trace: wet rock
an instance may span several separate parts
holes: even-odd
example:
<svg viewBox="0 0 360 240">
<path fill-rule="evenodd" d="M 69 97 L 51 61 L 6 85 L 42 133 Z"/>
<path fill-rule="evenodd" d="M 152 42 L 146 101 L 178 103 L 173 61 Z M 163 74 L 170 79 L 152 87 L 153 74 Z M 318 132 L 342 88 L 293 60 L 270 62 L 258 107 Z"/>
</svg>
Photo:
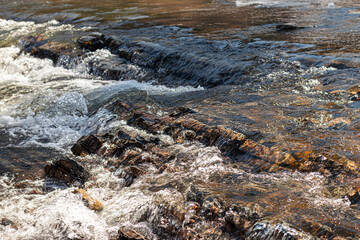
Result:
<svg viewBox="0 0 360 240">
<path fill-rule="evenodd" d="M 191 185 L 188 190 L 186 194 L 187 200 L 190 201 L 198 202 L 198 203 L 202 204 L 204 198 L 205 193 L 199 190 L 193 185 Z"/>
<path fill-rule="evenodd" d="M 316 238 L 315 237 L 311 237 L 304 233 L 300 231 L 298 231 L 285 225 L 279 224 L 262 223 L 258 223 L 253 225 L 246 235 L 245 239 L 248 240 L 267 239 L 282 240 L 280 239 L 294 240 L 307 239 L 311 239 L 315 240 Z"/>
<path fill-rule="evenodd" d="M 119 36 L 103 37 L 100 33 L 96 33 L 94 37 L 92 34 L 81 37 L 78 41 L 81 47 L 87 50 L 93 51 L 100 48 L 105 48 L 110 49 L 113 54 L 142 70 L 143 75 L 142 79 L 149 81 L 150 80 L 157 79 L 161 84 L 176 85 L 180 85 L 184 84 L 194 86 L 215 86 L 221 84 L 230 79 L 230 82 L 234 82 L 237 75 L 241 77 L 246 68 L 243 63 L 234 67 L 219 61 L 205 60 L 208 58 L 203 56 L 198 56 L 175 46 L 167 46 L 167 44 L 156 43 L 152 42 L 140 41 Z M 122 69 L 111 67 L 108 69 L 114 76 L 122 76 Z M 210 77 L 208 69 L 212 69 Z"/>
<path fill-rule="evenodd" d="M 170 117 L 178 117 L 183 116 L 189 114 L 193 114 L 197 112 L 189 108 L 183 107 L 178 107 L 169 114 Z"/>
<path fill-rule="evenodd" d="M 359 97 L 360 91 L 360 87 L 359 85 L 355 85 L 357 86 L 354 86 L 348 89 L 347 92 L 349 96 L 349 99 L 352 101 L 359 101 L 360 99 L 360 95 Z"/>
<path fill-rule="evenodd" d="M 95 75 L 100 76 L 104 79 L 114 80 L 123 79 L 136 79 L 140 82 L 143 78 L 144 72 L 139 69 L 134 67 L 133 65 L 129 65 L 125 60 L 115 56 L 113 56 L 105 60 L 100 60 L 96 59 L 89 62 L 89 73 Z"/>
<path fill-rule="evenodd" d="M 85 190 L 83 189 L 77 189 L 73 192 L 76 194 L 80 194 L 82 197 L 83 202 L 84 200 L 84 204 L 92 210 L 97 211 L 102 211 L 103 209 L 103 205 L 100 201 L 96 199 Z"/>
<path fill-rule="evenodd" d="M 180 130 L 182 131 L 175 132 L 173 135 L 173 139 L 178 143 L 182 143 L 186 140 L 192 141 L 196 139 L 196 133 L 194 131 L 190 130 Z"/>
<path fill-rule="evenodd" d="M 106 46 L 106 42 L 105 35 L 101 33 L 97 32 L 93 32 L 85 36 L 80 37 L 77 42 L 81 48 L 89 49 L 90 51 L 94 51 L 98 49 L 104 48 Z"/>
<path fill-rule="evenodd" d="M 239 205 L 229 205 L 227 202 L 220 198 L 212 196 L 198 198 L 197 196 L 206 196 L 193 186 L 188 189 L 187 198 L 188 201 L 194 201 L 198 200 L 203 203 L 193 202 L 185 209 L 173 204 L 174 202 L 161 205 L 162 218 L 159 226 L 163 233 L 167 234 L 162 237 L 184 239 L 213 239 L 317 239 L 302 231 L 293 228 L 286 224 L 272 223 L 265 221 L 258 210 Z M 320 234 L 326 228 L 315 228 L 320 231 L 318 236 L 324 236 Z M 332 232 L 328 232 L 332 236 L 336 236 Z M 204 224 L 206 221 L 210 225 Z M 198 192 L 195 194 L 191 193 Z"/>
<path fill-rule="evenodd" d="M 208 146 L 217 146 L 223 154 L 231 159 L 235 162 L 240 162 L 249 165 L 254 172 L 261 172 L 266 171 L 273 172 L 287 169 L 308 172 L 320 172 L 325 176 L 330 175 L 336 177 L 343 169 L 355 175 L 358 168 L 356 163 L 344 158 L 333 156 L 324 157 L 314 154 L 303 154 L 284 151 L 281 149 L 271 149 L 249 138 L 243 134 L 221 126 L 209 126 L 195 119 L 190 114 L 171 114 L 163 116 L 159 116 L 147 113 L 136 107 L 120 101 L 112 104 L 108 107 L 109 110 L 115 112 L 131 126 L 142 129 L 152 134 L 157 134 L 160 132 L 170 135 L 176 142 L 181 143 L 186 140 L 189 141 L 198 141 Z M 161 147 L 154 147 L 159 144 L 152 140 L 144 140 L 133 134 L 123 134 L 118 134 L 117 142 L 112 141 L 117 147 L 113 148 L 108 156 L 117 156 L 122 160 L 117 163 L 130 165 L 148 161 L 155 163 L 159 167 L 164 167 L 166 162 L 175 157 Z M 332 128 L 339 127 L 350 123 L 347 119 L 337 118 L 329 122 Z M 159 158 L 154 161 L 144 156 L 148 153 L 155 153 Z M 185 108 L 183 112 L 189 112 Z"/>
<path fill-rule="evenodd" d="M 51 59 L 55 64 L 59 60 L 60 56 L 66 56 L 74 58 L 81 54 L 79 50 L 74 46 L 68 43 L 63 43 L 51 41 L 48 36 L 45 36 L 41 34 L 37 36 L 26 36 L 21 39 L 19 43 L 21 50 L 34 56 L 40 58 L 46 58 Z"/>
<path fill-rule="evenodd" d="M 357 60 L 342 58 L 340 58 L 338 59 L 330 61 L 328 64 L 325 64 L 326 67 L 331 67 L 339 69 L 356 68 L 360 66 L 360 62 Z"/>
<path fill-rule="evenodd" d="M 336 118 L 332 119 L 329 123 L 329 127 L 333 129 L 338 129 L 347 125 L 351 124 L 351 120 L 343 118 Z"/>
<path fill-rule="evenodd" d="M 355 205 L 359 200 L 359 192 L 351 192 L 352 187 L 357 184 L 354 179 L 358 174 L 358 164 L 344 157 L 316 153 L 312 151 L 291 151 L 287 149 L 266 146 L 250 138 L 244 134 L 222 126 L 210 126 L 195 119 L 193 115 L 186 112 L 159 116 L 148 112 L 143 108 L 131 105 L 125 102 L 117 101 L 107 105 L 109 110 L 118 115 L 119 119 L 126 120 L 129 126 L 105 134 L 93 136 L 97 140 L 88 142 L 90 148 L 100 142 L 102 147 L 94 147 L 93 153 L 109 159 L 108 167 L 120 177 L 124 178 L 126 186 L 130 185 L 136 177 L 146 173 L 143 169 L 148 163 L 158 169 L 158 173 L 176 171 L 176 161 L 181 161 L 185 157 L 173 150 L 170 144 L 157 137 L 159 133 L 169 135 L 175 142 L 181 142 L 185 140 L 190 142 L 200 142 L 207 146 L 217 146 L 226 160 L 237 166 L 244 167 L 252 172 L 271 172 L 282 171 L 319 172 L 326 178 L 334 189 L 329 189 L 327 196 L 339 198 L 346 197 Z M 244 203 L 230 204 L 227 199 L 207 193 L 192 185 L 188 186 L 184 182 L 181 187 L 173 180 L 159 186 L 148 187 L 149 192 L 157 192 L 167 189 L 175 189 L 185 196 L 183 202 L 176 201 L 168 202 L 161 200 L 158 206 L 161 218 L 154 228 L 157 234 L 165 239 L 214 239 L 214 235 L 220 239 L 258 239 L 262 237 L 270 239 L 303 239 L 309 237 L 308 233 L 327 239 L 338 236 L 334 229 L 340 229 L 341 225 L 331 226 L 307 219 L 297 219 L 289 224 L 279 224 L 279 222 L 266 222 L 262 216 L 264 214 L 259 206 L 251 208 Z M 337 188 L 338 185 L 349 185 L 348 189 Z M 125 239 L 131 239 L 134 235 L 128 234 Z M 210 222 L 211 226 L 203 224 Z M 179 163 L 178 168 L 184 167 Z M 82 154 L 82 147 L 78 153 Z M 296 224 L 297 220 L 301 225 Z"/>
<path fill-rule="evenodd" d="M 57 160 L 56 160 L 51 164 L 46 165 L 45 168 L 45 172 L 47 176 L 60 180 L 68 184 L 84 184 L 90 177 L 90 175 L 88 171 L 82 166 L 75 161 L 67 157 L 63 157 Z"/>
<path fill-rule="evenodd" d="M 286 24 L 279 24 L 276 26 L 276 30 L 279 31 L 291 31 L 299 29 L 306 28 L 301 26 L 297 26 L 294 24 L 288 23 L 284 23 Z"/>
<path fill-rule="evenodd" d="M 135 230 L 128 227 L 121 227 L 119 230 L 119 235 L 118 240 L 146 240 L 149 238 L 147 238 L 143 235 Z"/>
<path fill-rule="evenodd" d="M 1 221 L 1 225 L 5 226 L 9 226 L 14 229 L 17 230 L 18 228 L 13 221 L 10 220 L 6 218 L 2 218 Z"/>
<path fill-rule="evenodd" d="M 356 204 L 360 203 L 360 195 L 358 191 L 354 190 L 352 191 L 348 194 L 347 195 L 348 199 L 350 200 L 351 204 Z"/>
<path fill-rule="evenodd" d="M 202 205 L 203 209 L 204 209 L 203 214 L 207 215 L 208 218 L 217 217 L 222 217 L 224 216 L 223 203 L 221 200 L 221 199 L 213 197 L 209 197 L 204 200 Z"/>
<path fill-rule="evenodd" d="M 52 159 L 54 155 L 59 155 L 60 153 L 56 151 L 47 148 L 37 147 L 31 146 L 33 147 L 11 147 L 3 148 L 0 152 L 0 175 L 4 175 L 6 173 L 10 173 L 14 175 L 16 179 L 20 181 L 24 180 L 35 179 L 43 178 L 45 174 L 44 168 L 48 163 L 49 159 Z M 26 187 L 24 182 L 20 183 L 19 187 Z M 9 140 L 6 138 L 5 142 Z"/>
<path fill-rule="evenodd" d="M 140 176 L 141 175 L 146 173 L 145 171 L 136 166 L 126 166 L 128 167 L 118 169 L 115 173 L 119 178 L 123 178 L 125 182 L 125 186 L 127 187 L 131 185 L 133 183 L 134 179 Z"/>
<path fill-rule="evenodd" d="M 229 229 L 233 229 L 233 231 L 238 231 L 238 234 L 244 236 L 246 232 L 253 224 L 260 220 L 260 218 L 259 213 L 247 207 L 243 207 L 234 205 L 236 206 L 231 206 L 226 212 L 225 219 L 227 228 Z"/>
<path fill-rule="evenodd" d="M 96 152 L 102 145 L 102 141 L 97 137 L 93 135 L 88 135 L 90 136 L 84 136 L 80 138 L 77 142 L 71 149 L 72 153 L 77 156 L 87 154 L 92 154 Z"/>
<path fill-rule="evenodd" d="M 355 85 L 357 86 L 354 86 L 348 89 L 347 92 L 349 95 L 354 95 L 360 93 L 360 86 L 359 85 Z"/>
</svg>

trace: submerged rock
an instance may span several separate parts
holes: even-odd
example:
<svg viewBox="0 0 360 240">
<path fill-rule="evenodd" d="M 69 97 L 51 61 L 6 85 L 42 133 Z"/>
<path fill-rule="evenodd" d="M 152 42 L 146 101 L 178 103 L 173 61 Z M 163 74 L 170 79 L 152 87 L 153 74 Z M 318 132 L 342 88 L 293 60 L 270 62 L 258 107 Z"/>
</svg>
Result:
<svg viewBox="0 0 360 240">
<path fill-rule="evenodd" d="M 92 135 L 83 137 L 76 143 L 72 149 L 75 155 L 87 154 L 97 154 L 101 156 L 110 158 L 115 156 L 116 160 L 109 161 L 109 165 L 119 168 L 121 166 L 135 166 L 145 163 L 153 163 L 161 172 L 167 169 L 167 163 L 177 156 L 167 149 L 167 143 L 161 141 L 155 136 L 160 133 L 164 133 L 172 137 L 175 143 L 194 142 L 200 142 L 207 146 L 217 146 L 223 155 L 231 159 L 234 163 L 251 168 L 253 172 L 274 172 L 286 170 L 306 172 L 319 172 L 325 176 L 331 176 L 331 181 L 339 181 L 343 182 L 358 175 L 358 171 L 359 167 L 357 163 L 346 158 L 338 156 L 330 156 L 323 154 L 283 151 L 283 149 L 270 148 L 259 143 L 249 138 L 243 134 L 221 126 L 210 126 L 199 121 L 194 118 L 191 111 L 186 110 L 179 114 L 172 114 L 160 116 L 148 113 L 136 107 L 120 101 L 109 104 L 108 109 L 118 115 L 120 119 L 127 121 L 128 125 L 143 130 L 152 135 L 152 137 L 145 138 L 138 133 L 133 131 L 120 129 L 112 133 L 94 136 Z"/>
<path fill-rule="evenodd" d="M 56 160 L 51 164 L 46 165 L 45 168 L 45 172 L 47 176 L 60 180 L 70 185 L 71 184 L 79 184 L 81 185 L 85 183 L 90 177 L 90 175 L 88 171 L 81 165 L 75 161 L 67 157 L 63 157 L 57 160 Z"/>
<path fill-rule="evenodd" d="M 302 26 L 297 26 L 294 24 L 290 23 L 286 23 L 284 24 L 279 24 L 276 26 L 276 30 L 279 31 L 292 31 L 294 30 L 306 28 Z"/>
<path fill-rule="evenodd" d="M 129 186 L 133 183 L 134 179 L 141 175 L 146 173 L 145 171 L 136 166 L 128 166 L 124 168 L 119 168 L 115 173 L 118 177 L 123 178 L 125 182 L 125 187 Z"/>
<path fill-rule="evenodd" d="M 81 156 L 92 154 L 98 155 L 107 160 L 107 168 L 119 177 L 124 179 L 125 186 L 129 186 L 142 175 L 146 174 L 149 165 L 158 170 L 148 170 L 153 174 L 161 174 L 176 173 L 191 164 L 187 158 L 190 154 L 174 151 L 173 144 L 202 144 L 206 146 L 217 146 L 226 162 L 247 169 L 253 173 L 293 171 L 305 172 L 319 172 L 328 180 L 329 197 L 349 199 L 352 204 L 357 204 L 359 200 L 359 194 L 356 188 L 358 172 L 358 164 L 344 157 L 315 153 L 311 151 L 287 151 L 280 149 L 267 147 L 255 141 L 244 134 L 221 126 L 211 126 L 197 120 L 194 112 L 187 109 L 179 110 L 174 113 L 159 116 L 148 112 L 145 108 L 134 106 L 128 103 L 116 100 L 108 105 L 107 109 L 118 115 L 119 119 L 127 122 L 127 126 L 102 134 L 82 137 L 75 145 L 73 149 L 74 154 Z M 317 239 L 313 236 L 325 239 L 336 237 L 358 236 L 354 233 L 338 230 L 344 228 L 341 224 L 331 225 L 325 222 L 305 218 L 300 215 L 283 223 L 281 219 L 274 219 L 264 216 L 269 210 L 264 210 L 264 206 L 254 205 L 250 202 L 240 201 L 236 204 L 227 199 L 199 189 L 192 182 L 170 181 L 147 188 L 152 194 L 169 189 L 177 189 L 184 197 L 183 201 L 176 200 L 172 201 L 164 200 L 158 201 L 159 217 L 151 226 L 158 237 L 166 239 L 279 239 Z M 146 239 L 145 235 L 134 229 L 124 229 L 119 232 L 119 239 Z M 345 183 L 349 186 L 342 191 L 335 190 L 337 186 Z M 249 189 L 249 197 L 245 192 L 239 195 L 251 199 L 253 190 Z M 168 135 L 173 141 L 164 141 L 164 134 Z M 269 194 L 275 199 L 280 196 Z M 215 193 L 220 194 L 221 190 L 217 189 Z M 335 186 L 332 192 L 329 186 Z M 220 180 L 220 187 L 224 183 Z M 272 200 L 267 199 L 265 203 Z"/>
<path fill-rule="evenodd" d="M 358 68 L 360 66 L 360 62 L 357 60 L 348 59 L 344 58 L 340 58 L 340 59 L 333 60 L 326 64 L 324 65 L 327 67 L 331 67 L 339 69 L 356 68 Z"/>
</svg>

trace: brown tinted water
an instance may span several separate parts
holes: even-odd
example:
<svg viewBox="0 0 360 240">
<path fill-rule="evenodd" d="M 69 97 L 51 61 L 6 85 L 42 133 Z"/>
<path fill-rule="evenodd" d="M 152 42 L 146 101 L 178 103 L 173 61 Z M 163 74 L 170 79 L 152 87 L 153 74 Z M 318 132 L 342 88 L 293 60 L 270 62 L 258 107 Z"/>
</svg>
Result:
<svg viewBox="0 0 360 240">
<path fill-rule="evenodd" d="M 231 38 L 252 40 L 257 37 L 266 40 L 288 41 L 315 44 L 325 52 L 344 52 L 349 53 L 358 52 L 359 28 L 359 3 L 355 0 L 337 1 L 328 1 L 320 0 L 314 1 L 304 0 L 295 2 L 291 1 L 253 1 L 249 0 L 229 1 L 127 1 L 82 1 L 3 1 L 1 16 L 12 19 L 27 20 L 33 20 L 41 22 L 55 19 L 61 22 L 89 25 L 93 25 L 97 28 L 106 30 L 116 28 L 138 28 L 142 26 L 157 25 L 174 26 L 191 28 L 194 33 L 204 36 L 227 39 Z M 274 30 L 276 24 L 290 23 L 306 29 L 293 32 L 278 32 Z"/>
<path fill-rule="evenodd" d="M 162 235 L 156 235 L 156 221 L 160 199 L 179 208 L 189 204 L 182 196 L 191 184 L 210 196 L 222 198 L 226 203 L 249 208 L 261 215 L 261 224 L 256 225 L 261 234 L 249 239 L 275 239 L 265 223 L 290 232 L 297 230 L 322 239 L 344 238 L 359 239 L 360 228 L 358 203 L 348 199 L 348 193 L 360 184 L 357 173 L 360 165 L 359 139 L 360 135 L 359 100 L 348 90 L 360 83 L 359 39 L 360 4 L 357 0 L 331 1 L 221 1 L 34 1 L 0 1 L 0 146 L 2 201 L 0 208 L 0 218 L 9 218 L 18 225 L 18 229 L 0 225 L 0 230 L 7 239 L 36 239 L 40 236 L 50 239 L 116 239 L 119 226 L 124 223 L 139 227 L 146 225 L 152 237 L 161 239 Z M 95 195 L 104 202 L 105 212 L 95 213 L 86 208 L 65 189 L 43 194 L 32 194 L 47 184 L 33 179 L 43 177 L 43 166 L 57 156 L 70 153 L 71 146 L 83 135 L 110 132 L 119 127 L 130 128 L 124 123 L 115 121 L 117 117 L 103 107 L 117 97 L 163 115 L 177 107 L 188 107 L 194 110 L 193 118 L 212 126 L 221 125 L 241 133 L 274 151 L 287 152 L 304 159 L 311 154 L 341 163 L 341 167 L 330 172 L 286 166 L 280 171 L 261 171 L 269 163 L 262 161 L 253 166 L 251 156 L 223 156 L 217 148 L 191 143 L 178 144 L 169 140 L 167 150 L 180 157 L 169 164 L 177 171 L 160 174 L 150 165 L 148 174 L 138 179 L 128 188 L 124 188 L 121 180 L 105 169 L 107 159 L 91 158 L 91 172 L 97 177 L 90 181 Z M 81 36 L 97 30 L 122 42 L 119 61 L 119 52 L 104 50 L 85 54 L 75 61 L 59 61 L 55 66 L 50 60 L 34 58 L 20 52 L 23 37 L 30 35 L 48 37 L 51 41 L 72 44 Z M 112 70 L 120 65 L 122 69 L 119 75 L 104 74 L 104 68 Z M 205 219 L 196 229 L 201 234 L 212 222 Z M 138 216 L 139 209 L 148 211 L 149 218 Z M 9 172 L 18 176 L 16 181 L 5 175 Z M 282 30 L 284 23 L 295 28 Z M 31 180 L 24 185 L 14 183 Z"/>
</svg>

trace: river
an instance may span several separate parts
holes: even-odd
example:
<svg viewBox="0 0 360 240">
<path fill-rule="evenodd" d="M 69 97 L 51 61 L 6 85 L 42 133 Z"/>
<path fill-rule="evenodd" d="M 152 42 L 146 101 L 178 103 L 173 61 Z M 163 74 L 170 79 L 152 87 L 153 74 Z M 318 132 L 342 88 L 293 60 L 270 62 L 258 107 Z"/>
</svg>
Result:
<svg viewBox="0 0 360 240">
<path fill-rule="evenodd" d="M 360 239 L 360 147 L 360 83 L 360 3 L 356 0 L 300 0 L 295 2 L 288 0 L 187 0 L 183 1 L 165 0 L 98 1 L 88 0 L 48 0 L 0 1 L 0 239 L 279 239 Z M 63 157 L 74 159 L 83 165 L 92 177 L 80 186 L 103 204 L 103 211 L 93 211 L 74 190 L 80 185 L 64 183 L 44 173 L 45 166 Z M 80 153 L 73 149 L 86 136 L 97 136 L 104 149 Z M 139 238 L 123 235 L 128 231 Z"/>
</svg>

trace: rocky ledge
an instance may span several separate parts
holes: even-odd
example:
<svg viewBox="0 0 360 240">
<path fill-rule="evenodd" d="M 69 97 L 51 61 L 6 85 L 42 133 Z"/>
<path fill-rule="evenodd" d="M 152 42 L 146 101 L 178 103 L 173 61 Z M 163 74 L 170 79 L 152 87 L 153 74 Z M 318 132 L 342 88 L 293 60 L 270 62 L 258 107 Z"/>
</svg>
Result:
<svg viewBox="0 0 360 240">
<path fill-rule="evenodd" d="M 173 144 L 201 144 L 205 146 L 214 146 L 218 148 L 229 166 L 242 169 L 247 169 L 254 173 L 301 172 L 319 172 L 328 180 L 328 193 L 334 197 L 348 198 L 352 204 L 357 204 L 360 200 L 358 180 L 358 166 L 354 162 L 342 157 L 319 155 L 309 151 L 297 152 L 286 152 L 260 144 L 243 134 L 221 126 L 210 126 L 197 120 L 191 109 L 185 108 L 179 108 L 169 114 L 160 116 L 149 113 L 142 107 L 118 100 L 108 104 L 107 109 L 116 114 L 120 120 L 126 121 L 128 127 L 123 127 L 104 134 L 84 136 L 78 140 L 71 150 L 80 164 L 87 165 L 87 155 L 95 155 L 107 160 L 107 169 L 112 172 L 116 171 L 117 176 L 124 179 L 124 187 L 130 187 L 136 179 L 147 174 L 149 164 L 158 170 L 154 173 L 159 175 L 165 172 L 180 172 L 180 162 L 190 164 L 187 156 L 180 152 L 174 150 Z M 269 217 L 264 209 L 249 202 L 242 202 L 234 203 L 228 199 L 215 194 L 211 194 L 212 188 L 189 182 L 179 182 L 169 179 L 169 183 L 158 187 L 153 187 L 148 191 L 155 192 L 164 189 L 176 187 L 185 197 L 184 202 L 179 203 L 164 201 L 157 203 L 161 213 L 161 218 L 152 223 L 153 233 L 161 238 L 194 239 L 261 239 L 265 236 L 269 239 L 355 239 L 359 236 L 355 229 L 350 229 L 338 223 L 323 222 L 298 216 L 295 221 L 286 222 Z M 76 182 L 81 185 L 89 176 L 84 168 L 68 159 L 58 161 L 46 167 L 46 171 L 49 176 L 57 178 L 70 184 Z M 150 239 L 148 233 L 142 229 L 132 228 L 128 226 L 122 226 L 119 231 L 119 239 Z M 102 204 L 96 200 L 89 198 L 85 190 L 77 190 L 91 209 L 99 211 L 103 208 Z M 171 137 L 172 142 L 163 139 L 164 134 Z"/>
<path fill-rule="evenodd" d="M 145 39 L 136 40 L 132 37 L 120 36 L 107 36 L 98 32 L 93 32 L 79 38 L 77 42 L 61 43 L 44 35 L 24 37 L 19 44 L 23 51 L 40 58 L 48 58 L 59 64 L 70 66 L 73 61 L 80 61 L 86 54 L 102 49 L 110 51 L 112 55 L 105 59 L 94 59 L 87 62 L 89 73 L 100 76 L 105 79 L 136 79 L 140 81 L 156 81 L 160 84 L 171 86 L 180 86 L 184 85 L 193 86 L 214 87 L 220 85 L 242 84 L 253 81 L 252 71 L 264 69 L 263 62 L 269 62 L 269 68 L 273 63 L 267 59 L 269 55 L 261 55 L 257 48 L 228 47 L 221 52 L 230 56 L 225 60 L 216 55 L 221 47 L 212 42 L 202 42 L 210 49 L 206 51 L 200 51 L 196 45 L 191 47 L 189 42 L 176 42 L 169 46 L 166 41 L 152 42 Z M 330 60 L 325 58 L 319 62 L 316 57 L 310 65 L 319 64 L 340 69 L 351 68 L 357 68 L 360 64 L 346 59 Z M 278 31 L 287 31 L 297 27 L 286 25 L 278 25 Z M 250 56 L 243 58 L 234 58 L 235 52 L 240 56 Z M 191 50 L 184 50 L 182 43 Z M 212 50 L 215 54 L 209 54 Z M 192 53 L 192 49 L 196 54 Z"/>
<path fill-rule="evenodd" d="M 116 115 L 118 119 L 126 122 L 126 127 L 121 127 L 103 134 L 83 136 L 71 149 L 75 157 L 57 160 L 46 166 L 45 171 L 48 177 L 64 182 L 69 186 L 78 186 L 73 194 L 79 194 L 90 209 L 101 211 L 105 206 L 86 192 L 83 184 L 91 178 L 86 168 L 89 154 L 106 160 L 106 168 L 124 180 L 124 187 L 129 187 L 140 178 L 147 175 L 149 165 L 156 169 L 155 175 L 180 172 L 182 166 L 191 164 L 188 154 L 177 151 L 173 146 L 184 144 L 216 147 L 221 153 L 223 161 L 233 168 L 237 168 L 254 174 L 285 173 L 320 173 L 326 181 L 326 195 L 332 198 L 342 198 L 349 201 L 352 205 L 358 205 L 360 198 L 359 165 L 345 157 L 312 152 L 306 149 L 294 151 L 265 146 L 253 140 L 244 134 L 222 126 L 210 126 L 198 120 L 192 109 L 180 108 L 171 113 L 159 116 L 148 112 L 146 106 L 136 106 L 122 100 L 116 100 L 107 105 L 107 109 Z M 153 234 L 162 239 L 319 239 L 359 239 L 359 232 L 350 224 L 344 224 L 340 221 L 325 220 L 321 221 L 314 218 L 298 216 L 290 219 L 273 217 L 275 211 L 269 211 L 249 201 L 239 201 L 235 203 L 229 199 L 213 192 L 221 192 L 224 180 L 229 181 L 237 176 L 230 175 L 214 176 L 215 181 L 205 186 L 197 182 L 182 182 L 169 180 L 167 184 L 151 187 L 148 191 L 155 192 L 165 189 L 176 188 L 184 197 L 183 201 L 165 201 L 157 202 L 161 217 L 151 222 Z M 80 38 L 75 45 L 58 44 L 49 40 L 42 36 L 24 38 L 22 42 L 23 50 L 37 57 L 50 58 L 56 63 L 65 59 L 71 61 L 81 58 L 83 54 L 101 49 L 108 49 L 114 56 L 112 60 L 100 62 L 89 62 L 90 72 L 111 79 L 122 79 L 130 63 L 139 67 L 144 71 L 140 74 L 148 80 L 155 76 L 171 85 L 172 83 L 194 85 L 215 86 L 221 78 L 224 84 L 233 83 L 231 78 L 241 75 L 244 69 L 241 65 L 236 69 L 209 67 L 210 62 L 183 52 L 144 42 L 108 37 L 100 33 L 92 33 Z M 151 239 L 149 233 L 139 227 L 119 226 L 119 239 Z M 358 101 L 359 90 L 357 86 L 347 91 L 352 101 Z M 223 69 L 209 73 L 204 69 Z M 281 197 L 271 195 L 270 202 Z M 358 216 L 352 216 L 351 221 L 358 221 Z M 189 66 L 196 66 L 196 72 L 192 71 Z M 166 134 L 172 141 L 164 140 Z M 301 208 L 295 204 L 294 209 Z"/>
</svg>

